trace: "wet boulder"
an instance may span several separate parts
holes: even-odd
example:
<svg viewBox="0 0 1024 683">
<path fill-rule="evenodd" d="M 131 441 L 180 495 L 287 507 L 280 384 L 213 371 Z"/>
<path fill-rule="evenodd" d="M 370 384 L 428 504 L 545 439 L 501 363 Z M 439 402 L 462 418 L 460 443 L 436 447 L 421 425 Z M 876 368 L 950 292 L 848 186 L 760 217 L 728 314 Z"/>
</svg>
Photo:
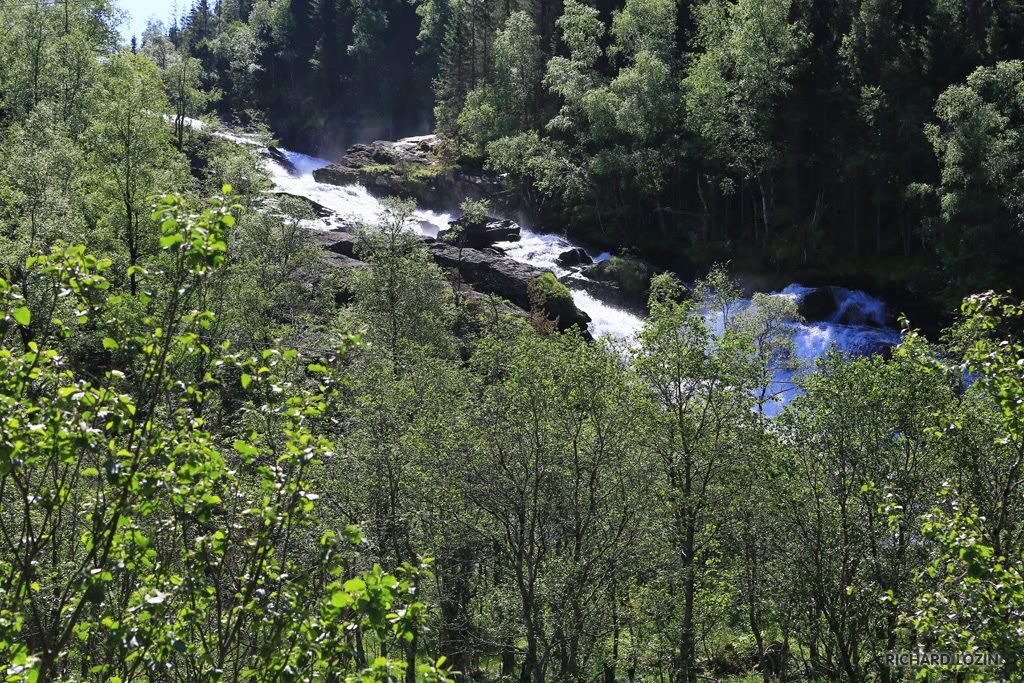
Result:
<svg viewBox="0 0 1024 683">
<path fill-rule="evenodd" d="M 623 296 L 636 304 L 641 305 L 646 303 L 651 278 L 657 271 L 653 265 L 641 259 L 631 256 L 614 256 L 584 268 L 582 274 L 586 277 L 618 289 L 622 292 Z"/>
<path fill-rule="evenodd" d="M 316 242 L 329 253 L 349 258 L 355 258 L 359 247 L 359 242 L 358 238 L 354 233 L 343 230 L 334 230 L 330 231 L 319 231 L 312 233 Z"/>
<path fill-rule="evenodd" d="M 853 290 L 840 287 L 830 287 L 836 305 L 830 321 L 837 324 L 855 326 L 865 326 L 879 328 L 885 327 L 888 315 L 884 301 L 859 290 Z"/>
<path fill-rule="evenodd" d="M 421 206 L 445 209 L 466 199 L 479 200 L 499 195 L 500 185 L 495 174 L 478 169 L 454 165 L 442 159 L 436 152 L 436 140 L 428 135 L 396 141 L 377 141 L 367 144 L 356 144 L 349 147 L 343 158 L 332 164 L 314 171 L 313 176 L 318 182 L 339 185 L 361 184 L 372 194 L 379 197 L 396 196 L 414 200 Z"/>
<path fill-rule="evenodd" d="M 809 322 L 817 322 L 828 321 L 835 312 L 837 307 L 835 297 L 831 287 L 821 287 L 810 289 L 801 293 L 797 300 L 797 304 L 800 315 Z"/>
<path fill-rule="evenodd" d="M 576 247 L 563 252 L 558 256 L 556 261 L 558 265 L 565 268 L 569 268 L 584 265 L 589 265 L 593 263 L 593 259 L 582 248 Z"/>
<path fill-rule="evenodd" d="M 498 242 L 513 241 L 519 241 L 521 234 L 521 227 L 513 221 L 488 217 L 481 221 L 470 221 L 465 216 L 449 223 L 450 227 L 438 233 L 438 240 L 458 246 L 479 249 L 491 246 Z"/>
<path fill-rule="evenodd" d="M 266 155 L 281 165 L 290 173 L 295 173 L 296 169 L 293 163 L 284 153 L 280 148 L 271 145 L 266 148 Z"/>
</svg>

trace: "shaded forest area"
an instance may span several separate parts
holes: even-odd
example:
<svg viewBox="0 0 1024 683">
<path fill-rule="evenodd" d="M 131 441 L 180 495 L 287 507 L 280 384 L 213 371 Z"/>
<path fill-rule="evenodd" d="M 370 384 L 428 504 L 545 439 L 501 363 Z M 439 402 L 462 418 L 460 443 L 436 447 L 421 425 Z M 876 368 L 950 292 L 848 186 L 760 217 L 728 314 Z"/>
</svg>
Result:
<svg viewBox="0 0 1024 683">
<path fill-rule="evenodd" d="M 430 0 L 414 4 L 395 0 L 293 0 L 246 2 L 227 0 L 214 6 L 200 1 L 170 33 L 175 43 L 201 59 L 205 87 L 224 91 L 217 110 L 224 115 L 262 114 L 286 142 L 330 157 L 353 141 L 425 132 L 433 106 L 437 130 L 449 139 L 449 158 L 508 174 L 509 190 L 551 228 L 567 228 L 599 244 L 636 248 L 679 272 L 697 271 L 716 261 L 731 260 L 739 272 L 774 274 L 810 282 L 843 282 L 927 297 L 946 310 L 970 290 L 1024 286 L 1016 259 L 1021 250 L 1024 105 L 1021 98 L 1024 7 L 1018 0 L 841 0 L 578 1 Z"/>
</svg>

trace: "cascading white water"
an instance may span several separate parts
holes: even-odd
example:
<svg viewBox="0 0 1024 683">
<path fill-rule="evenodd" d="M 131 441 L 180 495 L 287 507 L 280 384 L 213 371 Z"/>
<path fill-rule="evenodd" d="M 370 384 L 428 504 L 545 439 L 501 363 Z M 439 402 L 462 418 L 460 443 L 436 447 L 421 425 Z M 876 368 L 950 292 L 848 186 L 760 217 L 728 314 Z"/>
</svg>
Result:
<svg viewBox="0 0 1024 683">
<path fill-rule="evenodd" d="M 885 302 L 862 291 L 835 287 L 831 289 L 836 299 L 836 309 L 827 322 L 798 323 L 796 341 L 800 357 L 810 361 L 824 354 L 832 344 L 841 350 L 856 354 L 866 354 L 875 353 L 899 343 L 900 335 L 898 331 L 887 326 Z M 777 294 L 789 297 L 798 302 L 813 290 L 794 283 Z"/>
<path fill-rule="evenodd" d="M 279 149 L 287 164 L 272 158 L 267 160 L 266 166 L 277 191 L 307 198 L 333 211 L 351 224 L 370 223 L 376 220 L 383 209 L 383 203 L 360 185 L 339 186 L 317 182 L 312 176 L 313 171 L 331 165 L 329 161 L 287 150 Z M 557 265 L 557 256 L 576 245 L 563 238 L 553 235 L 537 233 L 522 227 L 520 241 L 504 242 L 495 245 L 505 251 L 509 258 L 554 272 L 559 277 L 569 272 Z M 598 299 L 589 293 L 572 289 L 576 305 L 592 318 L 590 332 L 597 336 L 607 334 L 629 338 L 638 330 L 642 322 L 640 317 Z M 413 217 L 413 227 L 421 235 L 436 237 L 439 230 L 446 228 L 453 215 L 418 208 Z M 417 139 L 408 139 L 399 143 L 414 143 Z"/>
<path fill-rule="evenodd" d="M 287 166 L 272 158 L 268 160 L 266 166 L 277 191 L 307 198 L 333 211 L 351 224 L 371 224 L 377 220 L 384 207 L 381 201 L 359 185 L 339 186 L 317 182 L 312 175 L 314 171 L 330 165 L 330 161 L 287 150 L 280 149 L 281 154 L 287 159 Z M 435 237 L 440 229 L 446 228 L 452 218 L 450 214 L 418 209 L 413 216 L 418 233 Z"/>
<path fill-rule="evenodd" d="M 856 354 L 874 353 L 900 342 L 898 331 L 885 326 L 885 303 L 860 291 L 832 288 L 838 306 L 828 322 L 794 323 L 796 352 L 805 367 L 809 367 L 833 345 L 840 350 Z M 373 223 L 384 208 L 381 202 L 360 185 L 339 186 L 319 183 L 312 177 L 313 171 L 331 165 L 329 161 L 282 149 L 285 163 L 271 157 L 266 165 L 277 191 L 307 198 L 335 212 L 350 224 Z M 590 331 L 594 336 L 633 337 L 642 325 L 642 317 L 598 297 L 591 291 L 573 285 L 573 279 L 584 280 L 578 273 L 566 280 L 577 306 L 591 317 Z M 561 236 L 539 233 L 523 227 L 520 241 L 497 243 L 509 258 L 547 270 L 561 278 L 571 272 L 557 264 L 558 255 L 578 245 Z M 419 209 L 414 213 L 414 229 L 421 234 L 434 237 L 447 226 L 452 214 Z M 792 396 L 793 372 L 785 371 L 778 374 L 772 391 L 781 398 L 769 407 L 769 412 L 777 412 Z M 798 301 L 813 290 L 794 284 L 777 293 Z M 593 258 L 597 262 L 610 258 L 610 254 L 602 253 Z M 408 139 L 398 144 L 416 145 L 417 139 Z M 749 300 L 737 303 L 740 307 L 752 305 Z"/>
</svg>

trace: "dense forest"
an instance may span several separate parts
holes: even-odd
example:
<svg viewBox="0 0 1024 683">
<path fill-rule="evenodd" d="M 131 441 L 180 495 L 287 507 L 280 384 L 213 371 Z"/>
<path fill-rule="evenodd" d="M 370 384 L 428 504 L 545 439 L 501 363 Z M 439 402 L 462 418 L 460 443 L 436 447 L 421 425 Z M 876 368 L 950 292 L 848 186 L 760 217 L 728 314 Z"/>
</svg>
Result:
<svg viewBox="0 0 1024 683">
<path fill-rule="evenodd" d="M 221 90 L 220 114 L 259 111 L 285 141 L 324 156 L 336 155 L 351 142 L 425 131 L 432 106 L 453 160 L 482 164 L 508 176 L 509 188 L 552 225 L 568 226 L 596 241 L 636 247 L 678 270 L 730 259 L 738 271 L 801 273 L 805 279 L 842 277 L 873 288 L 901 287 L 949 309 L 963 294 L 993 287 L 1024 286 L 1015 258 L 1020 252 L 1022 176 L 1024 5 L 1016 0 L 616 0 L 612 1 L 404 0 L 226 0 L 215 6 L 200 1 L 168 33 L 176 46 L 199 59 L 204 86 Z"/>
<path fill-rule="evenodd" d="M 1024 204 L 1024 6 L 1012 1 L 627 0 L 623 3 L 354 0 L 203 1 L 124 47 L 118 35 L 119 10 L 105 0 L 41 0 L 0 4 L 0 671 L 5 681 L 233 681 L 687 683 L 703 680 L 1024 680 L 1024 303 L 1003 291 L 1019 283 Z M 264 160 L 272 133 L 329 157 L 353 142 L 414 132 L 436 125 L 445 162 L 503 173 L 507 191 L 548 219 L 619 244 L 710 264 L 690 287 L 668 272 L 653 276 L 641 331 L 627 340 L 561 328 L 544 304 L 570 293 L 550 275 L 532 282 L 530 311 L 469 287 L 456 270 L 439 266 L 412 230 L 414 204 L 389 198 L 377 219 L 355 227 L 357 266 L 319 247 L 310 203 L 274 191 Z M 801 315 L 792 297 L 744 293 L 735 276 L 752 258 L 762 267 L 867 268 L 950 295 L 968 294 L 945 333 L 926 339 L 908 321 L 901 345 L 871 357 L 830 351 L 809 366 L 796 353 L 793 324 Z M 886 653 L 968 653 L 986 661 L 899 666 Z"/>
</svg>

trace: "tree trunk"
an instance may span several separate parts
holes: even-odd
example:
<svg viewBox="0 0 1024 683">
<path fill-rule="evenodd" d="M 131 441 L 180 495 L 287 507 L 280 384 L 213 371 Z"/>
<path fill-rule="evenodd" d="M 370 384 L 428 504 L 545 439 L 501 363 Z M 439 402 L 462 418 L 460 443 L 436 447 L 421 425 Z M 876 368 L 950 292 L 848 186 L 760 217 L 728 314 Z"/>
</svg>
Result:
<svg viewBox="0 0 1024 683">
<path fill-rule="evenodd" d="M 503 645 L 501 653 L 501 675 L 503 679 L 509 679 L 514 675 L 515 663 L 515 649 L 511 639 L 507 639 Z"/>
</svg>

